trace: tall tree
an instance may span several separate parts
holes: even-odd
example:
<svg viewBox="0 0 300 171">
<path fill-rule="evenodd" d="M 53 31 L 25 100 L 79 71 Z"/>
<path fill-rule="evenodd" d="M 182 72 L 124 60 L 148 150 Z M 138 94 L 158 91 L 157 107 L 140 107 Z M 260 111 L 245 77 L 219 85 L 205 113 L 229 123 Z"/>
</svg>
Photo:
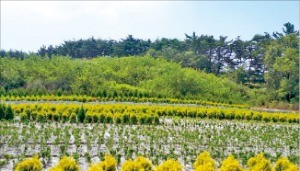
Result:
<svg viewBox="0 0 300 171">
<path fill-rule="evenodd" d="M 290 103 L 291 101 L 296 102 L 299 100 L 299 38 L 294 32 L 285 36 L 283 36 L 278 39 L 274 40 L 271 44 L 267 46 L 266 54 L 264 58 L 264 62 L 266 66 L 267 70 L 266 75 L 266 80 L 268 89 L 272 92 L 272 98 L 278 100 L 285 100 Z"/>
</svg>

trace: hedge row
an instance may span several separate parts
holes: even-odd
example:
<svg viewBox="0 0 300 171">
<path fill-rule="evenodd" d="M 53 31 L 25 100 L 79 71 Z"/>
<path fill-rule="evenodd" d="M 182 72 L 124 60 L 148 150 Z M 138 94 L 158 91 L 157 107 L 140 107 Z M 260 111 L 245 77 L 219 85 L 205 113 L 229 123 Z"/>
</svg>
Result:
<svg viewBox="0 0 300 171">
<path fill-rule="evenodd" d="M 183 171 L 183 165 L 178 161 L 174 159 L 169 159 L 163 162 L 157 166 L 154 166 L 150 160 L 144 157 L 139 156 L 133 160 L 128 160 L 123 162 L 120 168 L 121 171 Z M 245 171 L 246 169 L 242 167 L 237 159 L 233 155 L 229 155 L 221 164 L 219 170 L 215 161 L 213 160 L 208 152 L 204 151 L 197 158 L 193 165 L 193 169 L 196 171 Z M 264 157 L 263 153 L 261 153 L 249 159 L 247 163 L 247 170 L 250 171 L 298 171 L 299 169 L 296 165 L 289 161 L 286 157 L 280 157 L 273 166 L 270 161 Z M 96 163 L 90 165 L 88 171 L 117 171 L 118 167 L 116 159 L 110 155 L 106 155 L 103 161 Z M 17 171 L 42 171 L 43 166 L 37 155 L 33 157 L 26 159 L 17 164 L 14 170 Z M 63 156 L 58 164 L 49 169 L 49 171 L 80 171 L 80 167 L 72 157 Z"/>
<path fill-rule="evenodd" d="M 271 122 L 278 122 L 299 123 L 300 119 L 298 114 L 294 113 L 280 113 L 260 112 L 247 109 L 225 108 L 210 107 L 188 106 L 157 105 L 135 104 L 83 104 L 84 111 L 83 109 L 84 118 L 80 117 L 80 113 L 81 105 L 77 104 L 14 104 L 12 106 L 16 114 L 20 116 L 21 120 L 28 120 L 43 121 L 48 120 L 52 121 L 73 122 L 86 122 L 90 123 L 94 122 L 111 123 L 139 123 L 158 124 L 159 117 L 165 116 L 176 117 L 207 118 L 214 119 L 241 120 Z"/>
<path fill-rule="evenodd" d="M 199 105 L 218 106 L 230 107 L 241 108 L 249 108 L 249 106 L 241 104 L 229 104 L 217 102 L 213 102 L 201 100 L 181 99 L 171 98 L 167 98 L 145 97 L 101 97 L 97 96 L 75 95 L 63 95 L 59 96 L 53 95 L 43 95 L 39 96 L 35 95 L 19 96 L 10 95 L 12 96 L 4 96 L 3 95 L 2 100 L 9 101 L 19 101 L 23 100 L 30 101 L 71 101 L 88 102 L 107 101 L 128 102 L 135 102 L 140 103 L 147 102 L 158 103 L 179 104 L 195 104 Z"/>
</svg>

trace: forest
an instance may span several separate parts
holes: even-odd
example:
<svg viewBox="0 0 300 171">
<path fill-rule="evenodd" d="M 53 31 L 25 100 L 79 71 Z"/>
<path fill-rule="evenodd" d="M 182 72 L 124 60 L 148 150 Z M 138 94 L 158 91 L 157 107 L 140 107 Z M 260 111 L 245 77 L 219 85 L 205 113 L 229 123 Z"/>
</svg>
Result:
<svg viewBox="0 0 300 171">
<path fill-rule="evenodd" d="M 230 40 L 225 36 L 215 37 L 210 35 L 185 34 L 185 40 L 166 38 L 158 39 L 154 41 L 140 39 L 129 35 L 124 39 L 118 40 L 108 40 L 92 38 L 76 40 L 68 40 L 57 46 L 51 45 L 47 47 L 43 45 L 37 52 L 23 52 L 18 50 L 0 51 L 0 87 L 1 95 L 18 95 L 22 96 L 27 94 L 45 95 L 49 94 L 62 95 L 69 95 L 73 94 L 95 96 L 110 96 L 115 97 L 124 96 L 189 99 L 197 99 L 225 103 L 235 103 L 240 104 L 245 103 L 259 106 L 274 103 L 280 103 L 297 106 L 299 99 L 299 31 L 295 29 L 294 25 L 288 22 L 284 24 L 281 32 L 257 34 L 250 40 L 244 41 L 238 37 L 234 40 Z"/>
</svg>

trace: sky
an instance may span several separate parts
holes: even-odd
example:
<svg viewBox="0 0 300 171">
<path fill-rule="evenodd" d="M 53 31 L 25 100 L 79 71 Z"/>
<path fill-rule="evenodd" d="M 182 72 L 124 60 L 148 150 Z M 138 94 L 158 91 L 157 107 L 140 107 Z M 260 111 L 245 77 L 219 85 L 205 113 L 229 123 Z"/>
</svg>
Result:
<svg viewBox="0 0 300 171">
<path fill-rule="evenodd" d="M 185 39 L 185 33 L 190 35 L 194 32 L 198 35 L 204 34 L 211 35 L 217 38 L 220 36 L 228 36 L 229 39 L 235 39 L 238 35 L 243 40 L 249 40 L 256 34 L 271 33 L 275 31 L 282 32 L 283 24 L 289 22 L 295 25 L 295 29 L 299 30 L 299 1 L 1 1 L 1 37 L 0 48 L 6 50 L 10 49 L 28 52 L 35 52 L 43 45 L 47 46 L 52 45 L 56 46 L 61 44 L 66 40 L 71 40 L 86 39 L 92 37 L 96 38 L 120 40 L 130 34 L 137 38 L 154 40 L 158 38 L 177 38 L 181 40 Z"/>
</svg>

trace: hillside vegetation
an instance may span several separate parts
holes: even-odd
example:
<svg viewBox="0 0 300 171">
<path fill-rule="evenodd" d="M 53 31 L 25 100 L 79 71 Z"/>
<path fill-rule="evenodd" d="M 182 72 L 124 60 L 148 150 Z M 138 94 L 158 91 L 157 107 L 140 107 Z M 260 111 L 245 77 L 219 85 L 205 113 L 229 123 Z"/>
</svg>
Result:
<svg viewBox="0 0 300 171">
<path fill-rule="evenodd" d="M 118 58 L 102 57 L 90 59 L 72 59 L 60 56 L 44 59 L 36 56 L 32 56 L 23 60 L 8 58 L 0 58 L 1 77 L 1 94 L 18 96 L 25 95 L 44 95 L 48 94 L 63 95 L 73 94 L 81 95 L 113 97 L 142 97 L 147 98 L 151 97 L 162 98 L 166 98 L 193 99 L 227 103 L 243 103 L 251 100 L 251 94 L 247 88 L 220 77 L 190 68 L 182 68 L 180 64 L 169 62 L 164 59 L 144 56 L 128 57 Z"/>
</svg>

